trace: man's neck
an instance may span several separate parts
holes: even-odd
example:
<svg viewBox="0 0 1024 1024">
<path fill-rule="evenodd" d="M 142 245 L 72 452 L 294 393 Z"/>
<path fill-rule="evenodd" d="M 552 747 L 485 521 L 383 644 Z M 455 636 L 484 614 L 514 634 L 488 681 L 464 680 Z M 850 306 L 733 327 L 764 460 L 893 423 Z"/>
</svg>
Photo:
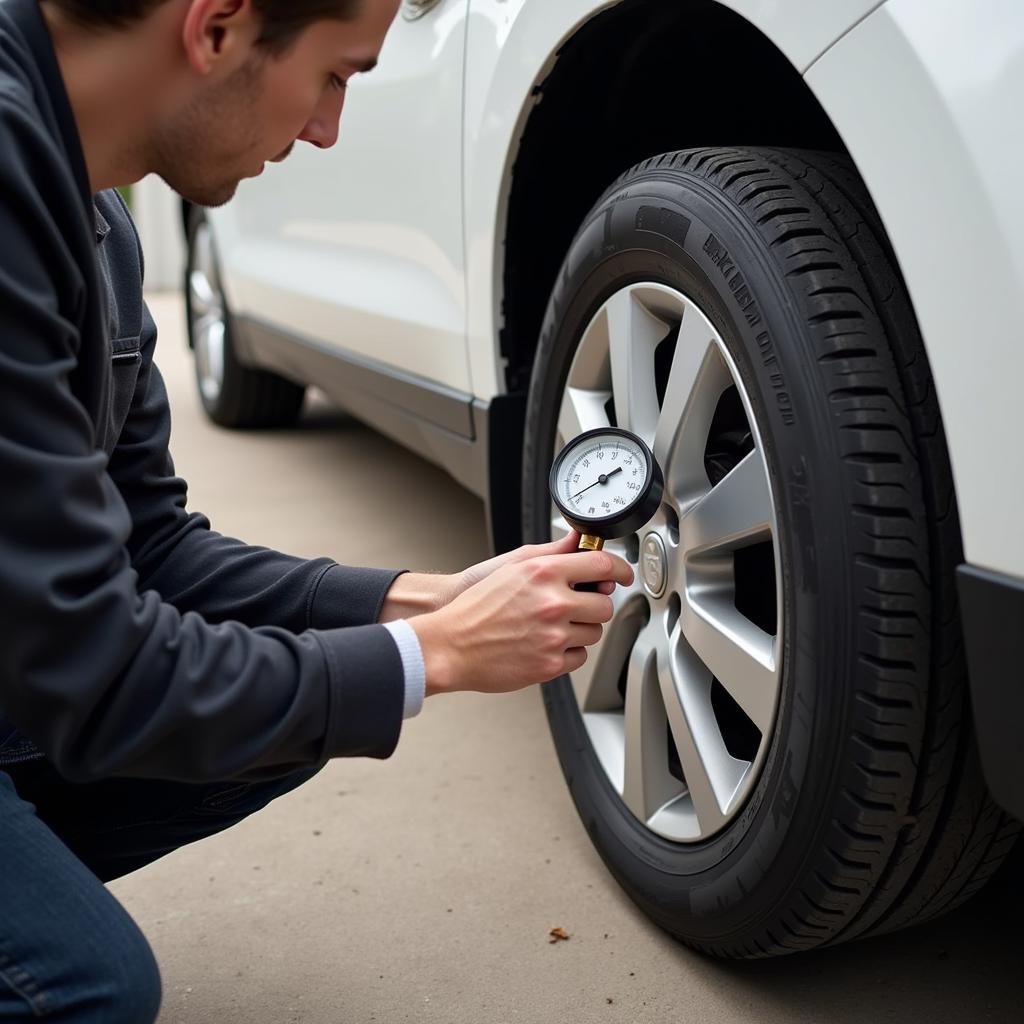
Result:
<svg viewBox="0 0 1024 1024">
<path fill-rule="evenodd" d="M 83 29 L 44 2 L 39 5 L 49 30 L 77 126 L 92 191 L 133 183 L 150 172 L 148 156 L 157 100 L 155 86 L 159 56 L 147 43 L 145 27 L 120 31 L 100 31 Z"/>
</svg>

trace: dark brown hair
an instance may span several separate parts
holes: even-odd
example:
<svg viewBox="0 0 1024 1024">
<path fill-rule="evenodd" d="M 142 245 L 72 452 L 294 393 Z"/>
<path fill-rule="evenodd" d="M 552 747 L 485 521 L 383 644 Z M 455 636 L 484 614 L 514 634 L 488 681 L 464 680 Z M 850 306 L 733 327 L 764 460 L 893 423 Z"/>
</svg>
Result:
<svg viewBox="0 0 1024 1024">
<path fill-rule="evenodd" d="M 286 50 L 310 24 L 323 20 L 349 20 L 355 18 L 364 0 L 252 0 L 253 7 L 262 20 L 262 30 L 258 42 L 268 50 L 277 53 Z M 52 5 L 81 26 L 98 28 L 123 28 L 147 16 L 165 0 L 48 0 Z"/>
</svg>

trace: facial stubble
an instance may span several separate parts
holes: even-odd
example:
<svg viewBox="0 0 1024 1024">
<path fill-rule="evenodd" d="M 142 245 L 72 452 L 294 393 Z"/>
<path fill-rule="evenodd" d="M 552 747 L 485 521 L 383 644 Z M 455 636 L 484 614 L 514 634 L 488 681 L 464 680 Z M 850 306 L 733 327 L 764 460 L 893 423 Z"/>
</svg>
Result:
<svg viewBox="0 0 1024 1024">
<path fill-rule="evenodd" d="M 254 56 L 224 81 L 210 86 L 204 93 L 193 98 L 185 108 L 165 126 L 155 141 L 155 171 L 176 192 L 187 200 L 205 207 L 220 207 L 233 197 L 242 179 L 252 173 L 251 168 L 238 168 L 248 156 L 255 161 L 261 134 L 255 117 L 264 88 L 263 70 L 266 58 Z"/>
</svg>

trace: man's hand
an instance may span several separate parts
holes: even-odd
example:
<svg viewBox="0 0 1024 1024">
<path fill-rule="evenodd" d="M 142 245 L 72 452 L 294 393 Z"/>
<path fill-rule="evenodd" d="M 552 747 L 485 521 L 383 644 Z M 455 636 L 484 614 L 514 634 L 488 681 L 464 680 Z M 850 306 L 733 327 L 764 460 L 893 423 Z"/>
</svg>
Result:
<svg viewBox="0 0 1024 1024">
<path fill-rule="evenodd" d="M 564 537 L 549 543 L 523 546 L 470 567 L 460 575 L 449 577 L 452 582 L 449 601 L 460 595 L 504 566 L 523 562 L 533 558 L 576 552 L 579 544 L 580 534 L 576 532 L 571 532 Z M 603 581 L 600 585 L 600 592 L 609 595 L 613 592 L 615 584 L 609 581 Z"/>
<path fill-rule="evenodd" d="M 470 567 L 458 574 L 405 573 L 397 578 L 388 592 L 379 619 L 381 623 L 403 618 L 409 618 L 442 608 L 472 587 L 504 566 L 518 563 L 537 557 L 574 552 L 578 549 L 579 534 L 574 532 L 556 541 L 545 544 L 523 546 Z M 599 593 L 612 594 L 615 584 L 608 580 L 599 584 Z"/>
<path fill-rule="evenodd" d="M 461 690 L 508 692 L 551 679 L 580 667 L 588 657 L 585 648 L 600 641 L 603 624 L 611 619 L 614 610 L 607 590 L 633 582 L 633 571 L 624 560 L 607 552 L 575 552 L 567 540 L 534 547 L 528 554 L 525 548 L 498 558 L 498 564 L 438 611 L 416 616 L 409 621 L 419 638 L 426 667 L 426 695 Z M 606 580 L 604 593 L 573 591 L 575 582 Z"/>
</svg>

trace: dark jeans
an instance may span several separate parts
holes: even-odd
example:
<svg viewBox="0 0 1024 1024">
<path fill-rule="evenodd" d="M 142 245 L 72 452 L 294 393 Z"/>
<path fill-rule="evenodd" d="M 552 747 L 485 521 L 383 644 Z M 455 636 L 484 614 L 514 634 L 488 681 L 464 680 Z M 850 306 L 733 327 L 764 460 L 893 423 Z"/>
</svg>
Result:
<svg viewBox="0 0 1024 1024">
<path fill-rule="evenodd" d="M 160 976 L 149 945 L 133 920 L 103 885 L 191 842 L 224 830 L 315 775 L 314 768 L 268 782 L 247 784 L 236 782 L 196 785 L 137 780 L 112 780 L 81 785 L 67 783 L 44 761 L 33 761 L 0 769 L 0 1024 L 37 1019 L 78 1024 L 146 1024 L 156 1018 L 160 1001 Z"/>
</svg>

